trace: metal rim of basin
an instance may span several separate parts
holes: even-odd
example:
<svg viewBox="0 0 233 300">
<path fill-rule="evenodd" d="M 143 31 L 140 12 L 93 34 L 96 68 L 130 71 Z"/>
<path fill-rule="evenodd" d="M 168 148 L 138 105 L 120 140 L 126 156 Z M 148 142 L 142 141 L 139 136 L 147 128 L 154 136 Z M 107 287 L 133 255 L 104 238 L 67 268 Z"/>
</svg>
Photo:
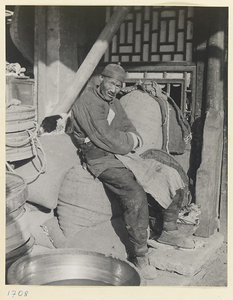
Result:
<svg viewBox="0 0 233 300">
<path fill-rule="evenodd" d="M 94 252 L 70 248 L 68 249 L 59 249 L 47 251 L 36 255 L 27 255 L 14 262 L 9 268 L 7 274 L 7 284 L 32 285 L 53 285 L 53 282 L 78 280 L 84 280 L 104 283 L 99 285 L 125 286 L 136 286 L 145 285 L 145 283 L 138 271 L 131 263 L 114 257 L 105 255 L 101 253 Z M 81 284 L 66 284 L 69 285 L 83 285 Z M 97 285 L 99 284 L 87 284 L 90 285 Z"/>
</svg>

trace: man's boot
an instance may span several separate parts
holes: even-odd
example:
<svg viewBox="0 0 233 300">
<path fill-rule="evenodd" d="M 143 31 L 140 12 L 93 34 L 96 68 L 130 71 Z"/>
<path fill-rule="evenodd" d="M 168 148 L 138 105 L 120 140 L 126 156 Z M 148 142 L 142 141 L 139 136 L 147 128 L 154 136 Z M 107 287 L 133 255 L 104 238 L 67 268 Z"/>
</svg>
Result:
<svg viewBox="0 0 233 300">
<path fill-rule="evenodd" d="M 158 204 L 160 203 L 156 202 L 152 196 L 148 195 L 147 194 L 149 213 L 149 224 L 150 232 L 149 239 L 150 239 L 156 240 L 161 235 L 163 227 L 163 222 L 162 207 Z"/>
<path fill-rule="evenodd" d="M 181 204 L 183 199 L 182 194 L 183 190 L 179 190 L 175 196 L 172 202 L 168 208 L 163 210 L 163 230 L 161 236 L 156 240 L 160 243 L 161 243 L 174 246 L 179 248 L 188 249 L 194 249 L 195 245 L 194 241 L 192 239 L 188 238 L 180 233 L 179 233 L 177 225 L 177 220 L 179 215 L 179 211 L 181 207 Z"/>
<path fill-rule="evenodd" d="M 146 254 L 142 256 L 137 256 L 132 259 L 131 262 L 136 266 L 139 271 L 139 272 L 144 279 L 151 280 L 156 278 L 157 277 L 157 273 L 156 269 L 152 264 L 151 266 L 150 261 L 148 255 L 149 254 Z"/>
</svg>

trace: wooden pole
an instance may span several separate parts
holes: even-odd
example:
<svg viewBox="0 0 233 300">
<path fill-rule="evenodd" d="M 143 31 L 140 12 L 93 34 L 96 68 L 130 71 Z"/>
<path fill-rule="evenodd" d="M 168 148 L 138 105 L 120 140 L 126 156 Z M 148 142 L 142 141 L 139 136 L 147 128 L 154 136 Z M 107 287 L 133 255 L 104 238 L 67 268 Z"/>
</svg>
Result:
<svg viewBox="0 0 233 300">
<path fill-rule="evenodd" d="M 64 95 L 57 104 L 52 111 L 52 115 L 69 112 L 77 97 L 98 64 L 101 58 L 104 54 L 108 47 L 110 42 L 125 19 L 131 8 L 132 7 L 118 7 L 101 33 L 97 40 L 94 44 L 80 67 L 76 73 L 73 80 L 71 84 L 67 89 Z"/>
<path fill-rule="evenodd" d="M 223 140 L 223 129 L 224 113 L 223 109 L 224 97 L 224 70 L 224 53 L 225 55 L 224 46 L 224 23 L 226 19 L 223 10 L 216 9 L 212 11 L 210 18 L 210 32 L 207 49 L 208 63 L 207 61 L 206 88 L 206 117 L 204 127 L 201 165 L 197 171 L 196 184 L 196 203 L 201 206 L 200 225 L 196 233 L 197 236 L 208 237 L 213 234 L 217 227 L 218 211 L 220 192 Z"/>
<path fill-rule="evenodd" d="M 200 224 L 198 229 L 195 234 L 196 236 L 207 237 L 213 234 L 218 225 L 218 211 L 220 192 L 222 158 L 223 140 L 223 124 L 224 112 L 215 110 L 216 109 L 210 108 L 207 113 L 204 128 L 203 138 L 202 161 L 200 167 L 197 172 L 196 185 L 196 204 L 201 206 L 201 214 L 199 218 Z"/>
</svg>

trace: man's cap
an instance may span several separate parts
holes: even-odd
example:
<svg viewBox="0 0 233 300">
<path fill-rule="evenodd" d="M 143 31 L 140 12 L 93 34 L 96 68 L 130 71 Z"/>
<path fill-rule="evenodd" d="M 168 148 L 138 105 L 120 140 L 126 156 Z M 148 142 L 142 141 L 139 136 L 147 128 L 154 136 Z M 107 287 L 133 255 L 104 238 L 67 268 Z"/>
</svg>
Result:
<svg viewBox="0 0 233 300">
<path fill-rule="evenodd" d="M 118 80 L 122 82 L 122 83 L 124 82 L 126 77 L 126 73 L 124 69 L 118 64 L 108 64 L 104 69 L 101 74 L 101 75 L 113 78 Z"/>
</svg>

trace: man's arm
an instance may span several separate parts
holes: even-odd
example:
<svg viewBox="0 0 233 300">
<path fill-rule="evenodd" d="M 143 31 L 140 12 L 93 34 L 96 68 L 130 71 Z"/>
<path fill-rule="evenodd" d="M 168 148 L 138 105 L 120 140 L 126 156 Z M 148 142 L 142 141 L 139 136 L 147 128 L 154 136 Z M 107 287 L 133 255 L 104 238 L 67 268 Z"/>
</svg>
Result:
<svg viewBox="0 0 233 300">
<path fill-rule="evenodd" d="M 128 153 L 134 149 L 135 145 L 135 141 L 133 136 L 131 133 L 119 130 L 120 129 L 115 128 L 109 124 L 106 115 L 106 103 L 101 100 L 99 101 L 95 99 L 94 100 L 82 99 L 81 101 L 78 101 L 73 110 L 76 120 L 80 125 L 85 132 L 89 139 L 97 146 L 107 151 L 114 153 L 123 155 Z"/>
<path fill-rule="evenodd" d="M 122 125 L 123 131 L 131 133 L 134 139 L 134 150 L 138 148 L 142 147 L 143 143 L 143 141 L 141 135 L 139 134 L 131 120 L 129 118 L 119 100 L 118 102 L 117 100 L 116 105 L 119 113 L 122 117 Z"/>
</svg>

